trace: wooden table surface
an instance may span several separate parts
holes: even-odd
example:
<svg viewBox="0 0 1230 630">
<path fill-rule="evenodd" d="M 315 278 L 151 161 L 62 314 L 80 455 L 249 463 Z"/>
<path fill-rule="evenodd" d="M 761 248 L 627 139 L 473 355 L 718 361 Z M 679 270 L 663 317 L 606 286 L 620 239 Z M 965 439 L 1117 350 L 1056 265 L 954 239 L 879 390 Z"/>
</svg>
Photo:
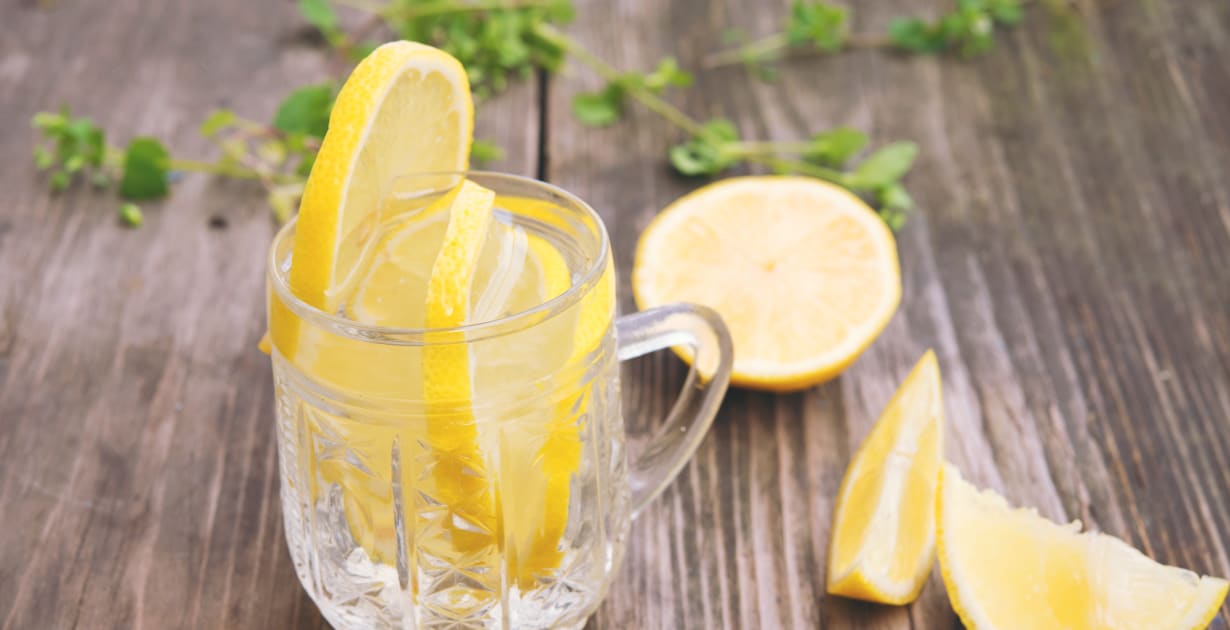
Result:
<svg viewBox="0 0 1230 630">
<path fill-rule="evenodd" d="M 726 115 L 750 136 L 790 139 L 842 123 L 868 130 L 876 140 L 915 139 L 923 154 L 907 182 L 920 207 L 899 236 L 905 298 L 887 331 L 847 373 L 829 384 L 793 396 L 733 391 L 694 461 L 633 527 L 627 559 L 593 628 L 957 628 L 937 573 L 911 607 L 881 607 L 825 596 L 823 571 L 834 496 L 846 463 L 902 377 L 928 346 L 937 350 L 945 381 L 948 456 L 972 478 L 1054 519 L 1078 519 L 1131 542 L 1159 561 L 1230 576 L 1230 53 L 1230 4 L 1224 0 L 1039 0 L 991 54 L 976 60 L 903 58 L 872 51 L 790 63 L 776 84 L 757 83 L 738 68 L 706 73 L 676 102 L 698 117 Z M 281 529 L 268 358 L 254 350 L 264 326 L 262 262 L 275 226 L 259 192 L 247 185 L 186 176 L 167 202 L 146 205 L 146 226 L 132 231 L 117 224 L 114 199 L 80 188 L 52 197 L 31 163 L 30 115 L 63 104 L 97 118 L 121 140 L 140 133 L 163 137 L 178 153 L 208 155 L 195 127 L 206 111 L 223 104 L 262 120 L 289 88 L 325 77 L 328 65 L 288 1 L 0 1 L 0 164 L 0 552 L 0 628 L 314 628 L 326 625 L 295 579 Z M 662 155 L 677 133 L 643 111 L 604 131 L 580 127 L 568 114 L 570 94 L 598 83 L 575 67 L 559 76 L 526 82 L 481 107 L 478 136 L 497 139 L 509 152 L 497 169 L 538 175 L 586 198 L 607 220 L 618 255 L 623 308 L 631 309 L 627 280 L 638 231 L 669 201 L 700 184 L 671 175 Z M 644 69 L 667 53 L 694 67 L 732 25 L 765 34 L 781 22 L 787 3 L 753 0 L 584 0 L 570 32 L 620 68 Z M 662 414 L 685 372 L 673 355 L 636 361 L 624 375 L 628 421 L 637 428 Z M 864 0 L 855 5 L 858 30 L 882 29 L 893 15 L 935 11 L 943 0 Z"/>
</svg>

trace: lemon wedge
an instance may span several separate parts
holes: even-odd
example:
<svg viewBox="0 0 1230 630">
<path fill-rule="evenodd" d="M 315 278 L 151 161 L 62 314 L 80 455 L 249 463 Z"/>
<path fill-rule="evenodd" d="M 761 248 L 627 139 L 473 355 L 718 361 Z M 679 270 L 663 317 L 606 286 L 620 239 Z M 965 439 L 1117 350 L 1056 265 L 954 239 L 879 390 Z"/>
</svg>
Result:
<svg viewBox="0 0 1230 630">
<path fill-rule="evenodd" d="M 887 604 L 904 604 L 916 598 L 926 580 L 934 559 L 935 537 L 935 499 L 943 442 L 943 410 L 940 372 L 934 353 L 928 350 L 906 378 L 847 468 L 838 497 L 831 537 L 827 591 L 832 594 Z"/>
<path fill-rule="evenodd" d="M 988 490 L 980 491 L 963 479 L 955 466 L 945 465 L 941 474 L 938 524 L 939 560 L 949 598 L 965 625 L 973 630 L 1021 630 L 1041 628 L 1062 628 L 1069 630 L 1180 630 L 1205 628 L 1215 616 L 1230 587 L 1226 580 L 1198 575 L 1184 569 L 1159 564 L 1117 538 L 1094 532 L 1082 532 L 1079 520 L 1063 525 L 1044 519 L 1031 509 L 1013 509 L 1000 495 Z"/>
<path fill-rule="evenodd" d="M 732 384 L 776 391 L 797 390 L 820 383 L 840 373 L 864 351 L 886 325 L 898 305 L 901 291 L 895 240 L 881 219 L 857 197 L 837 186 L 807 177 L 766 176 L 731 178 L 706 186 L 672 203 L 645 229 L 638 244 L 631 283 L 637 304 L 643 309 L 679 301 L 703 304 L 716 310 L 728 325 L 734 344 Z M 677 350 L 685 360 L 691 360 L 686 350 Z"/>
</svg>

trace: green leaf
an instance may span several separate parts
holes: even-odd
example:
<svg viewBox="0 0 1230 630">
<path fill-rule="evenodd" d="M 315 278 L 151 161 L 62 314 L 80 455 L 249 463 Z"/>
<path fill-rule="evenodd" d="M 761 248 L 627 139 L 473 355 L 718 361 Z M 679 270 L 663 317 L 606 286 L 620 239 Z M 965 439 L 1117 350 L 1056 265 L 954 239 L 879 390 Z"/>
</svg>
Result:
<svg viewBox="0 0 1230 630">
<path fill-rule="evenodd" d="M 333 85 L 327 83 L 302 87 L 291 92 L 280 104 L 274 117 L 273 126 L 279 130 L 288 133 L 302 133 L 322 139 L 328 128 L 329 117 L 335 98 Z"/>
<path fill-rule="evenodd" d="M 305 177 L 309 176 L 318 153 L 312 152 L 303 154 L 295 170 L 295 173 L 300 176 Z"/>
<path fill-rule="evenodd" d="M 338 30 L 337 18 L 328 0 L 298 0 L 298 9 L 303 18 L 323 33 L 327 35 Z"/>
<path fill-rule="evenodd" d="M 906 213 L 903 209 L 888 207 L 883 207 L 877 212 L 893 233 L 899 231 L 904 225 L 906 221 Z"/>
<path fill-rule="evenodd" d="M 681 69 L 673 57 L 661 59 L 656 69 L 644 77 L 642 82 L 643 86 L 656 94 L 661 92 L 667 87 L 686 87 L 692 85 L 694 78 L 692 74 Z"/>
<path fill-rule="evenodd" d="M 680 173 L 687 176 L 716 175 L 734 165 L 737 160 L 726 153 L 723 149 L 724 145 L 738 140 L 737 128 L 727 119 L 714 119 L 703 124 L 703 133 L 684 143 L 670 147 L 668 156 L 672 166 Z"/>
<path fill-rule="evenodd" d="M 617 84 L 608 84 L 602 91 L 576 94 L 572 101 L 572 110 L 576 118 L 584 124 L 597 127 L 607 126 L 616 122 L 622 117 L 625 94 L 623 87 Z"/>
<path fill-rule="evenodd" d="M 213 110 L 200 125 L 199 130 L 200 134 L 207 138 L 212 137 L 221 131 L 231 126 L 236 121 L 236 115 L 234 111 L 225 108 Z"/>
<path fill-rule="evenodd" d="M 722 118 L 718 118 L 709 120 L 702 125 L 705 135 L 716 140 L 726 142 L 735 142 L 739 140 L 739 136 L 737 128 L 730 120 Z"/>
<path fill-rule="evenodd" d="M 105 158 L 106 152 L 105 133 L 101 128 L 93 127 L 90 132 L 85 137 L 83 155 L 87 163 L 91 166 L 96 167 L 101 167 Z"/>
<path fill-rule="evenodd" d="M 369 41 L 354 43 L 349 50 L 349 55 L 352 61 L 356 63 L 363 60 L 373 52 L 379 45 Z"/>
<path fill-rule="evenodd" d="M 893 184 L 877 191 L 876 195 L 881 207 L 903 210 L 909 210 L 913 208 L 914 204 L 913 200 L 904 187 L 899 184 Z"/>
<path fill-rule="evenodd" d="M 67 158 L 64 163 L 64 170 L 71 175 L 76 173 L 82 169 L 85 165 L 85 157 L 81 154 L 74 154 Z"/>
<path fill-rule="evenodd" d="M 898 18 L 891 21 L 889 25 L 889 37 L 893 44 L 900 49 L 911 52 L 929 54 L 941 52 L 946 48 L 947 44 L 941 33 L 923 20 L 915 18 Z"/>
<path fill-rule="evenodd" d="M 48 112 L 38 112 L 32 117 L 31 122 L 32 126 L 44 132 L 56 131 L 62 128 L 67 122 L 67 117 L 63 114 Z"/>
<path fill-rule="evenodd" d="M 832 130 L 815 134 L 810 140 L 808 150 L 802 155 L 806 160 L 827 166 L 839 167 L 845 164 L 854 155 L 863 149 L 868 141 L 868 137 L 865 133 L 849 127 L 840 127 Z"/>
<path fill-rule="evenodd" d="M 158 140 L 150 137 L 139 137 L 133 139 L 126 148 L 123 164 L 123 171 L 119 188 L 120 196 L 129 199 L 149 199 L 165 196 L 168 191 L 167 172 L 169 168 L 170 158 L 168 151 Z"/>
<path fill-rule="evenodd" d="M 986 9 L 994 21 L 1000 24 L 1007 26 L 1018 24 L 1023 16 L 1023 12 L 1021 4 L 1021 0 L 984 0 Z"/>
<path fill-rule="evenodd" d="M 134 203 L 128 202 L 120 205 L 119 210 L 119 217 L 124 224 L 130 227 L 137 228 L 143 224 L 143 215 L 139 206 Z"/>
<path fill-rule="evenodd" d="M 502 160 L 505 155 L 504 149 L 494 143 L 487 141 L 475 139 L 471 144 L 470 157 L 472 161 L 481 164 Z"/>
<path fill-rule="evenodd" d="M 918 146 L 912 142 L 895 142 L 878 150 L 858 165 L 856 169 L 849 175 L 848 183 L 851 188 L 873 190 L 893 185 L 908 172 L 918 154 Z"/>
<path fill-rule="evenodd" d="M 34 150 L 34 161 L 38 170 L 45 170 L 53 165 L 55 160 L 53 155 L 45 146 L 36 146 Z"/>
<path fill-rule="evenodd" d="M 844 46 L 848 31 L 848 10 L 844 7 L 821 1 L 794 0 L 786 25 L 785 34 L 790 46 L 810 43 L 820 50 L 830 52 L 839 50 Z"/>
</svg>

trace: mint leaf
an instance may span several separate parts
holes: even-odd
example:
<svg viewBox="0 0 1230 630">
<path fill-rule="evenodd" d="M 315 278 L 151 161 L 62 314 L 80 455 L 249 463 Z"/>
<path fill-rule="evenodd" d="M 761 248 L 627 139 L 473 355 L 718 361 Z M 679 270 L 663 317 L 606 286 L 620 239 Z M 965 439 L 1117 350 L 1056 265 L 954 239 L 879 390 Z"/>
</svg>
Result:
<svg viewBox="0 0 1230 630">
<path fill-rule="evenodd" d="M 948 48 L 958 47 L 962 55 L 969 57 L 988 50 L 993 42 L 994 21 L 982 8 L 980 2 L 965 2 L 955 11 L 941 18 L 938 28 Z"/>
<path fill-rule="evenodd" d="M 505 155 L 504 150 L 497 145 L 491 142 L 476 139 L 472 142 L 470 152 L 470 157 L 473 162 L 482 164 L 502 160 Z"/>
<path fill-rule="evenodd" d="M 334 47 L 338 47 L 344 44 L 345 38 L 339 27 L 337 18 L 328 0 L 298 0 L 298 6 L 301 16 L 321 33 L 329 44 Z"/>
<path fill-rule="evenodd" d="M 279 106 L 274 117 L 273 126 L 286 133 L 302 133 L 320 138 L 324 136 L 328 128 L 329 118 L 335 98 L 334 89 L 331 84 L 321 84 L 302 87 L 295 90 L 286 97 Z"/>
<path fill-rule="evenodd" d="M 894 184 L 909 171 L 918 152 L 918 146 L 912 142 L 896 142 L 878 150 L 858 165 L 848 178 L 848 185 L 852 188 L 867 190 L 879 189 Z"/>
<path fill-rule="evenodd" d="M 64 170 L 71 175 L 80 171 L 85 165 L 85 158 L 83 154 L 78 153 L 68 157 L 64 162 Z"/>
<path fill-rule="evenodd" d="M 828 166 L 839 167 L 845 164 L 854 155 L 863 149 L 868 141 L 868 137 L 865 133 L 849 127 L 841 127 L 832 130 L 816 134 L 809 140 L 809 149 L 802 155 L 806 160 Z"/>
<path fill-rule="evenodd" d="M 680 173 L 687 176 L 716 175 L 734 165 L 737 159 L 728 155 L 723 149 L 724 145 L 738 140 L 738 132 L 733 123 L 725 119 L 714 119 L 703 124 L 703 133 L 684 143 L 670 147 L 668 156 L 672 166 Z"/>
<path fill-rule="evenodd" d="M 32 126 L 44 132 L 52 132 L 60 130 L 67 122 L 67 118 L 65 114 L 48 112 L 38 112 L 31 119 Z"/>
<path fill-rule="evenodd" d="M 138 205 L 133 203 L 128 202 L 120 205 L 118 214 L 122 222 L 127 226 L 137 228 L 143 224 L 143 215 Z"/>
<path fill-rule="evenodd" d="M 889 25 L 889 38 L 895 46 L 905 51 L 930 54 L 941 52 L 946 48 L 947 44 L 941 33 L 923 20 L 915 18 L 898 18 L 891 21 Z"/>
<path fill-rule="evenodd" d="M 158 140 L 148 137 L 137 137 L 130 142 L 125 152 L 122 176 L 119 189 L 120 196 L 129 199 L 147 199 L 165 196 L 168 191 L 167 172 L 169 168 L 170 158 L 168 151 Z"/>
<path fill-rule="evenodd" d="M 314 152 L 303 154 L 295 170 L 295 174 L 305 177 L 309 176 L 315 161 L 317 154 Z"/>
<path fill-rule="evenodd" d="M 785 35 L 790 45 L 810 43 L 820 50 L 830 52 L 840 50 L 844 45 L 848 30 L 848 12 L 846 8 L 826 2 L 818 1 L 795 0 L 791 7 L 791 11 L 787 21 Z"/>
<path fill-rule="evenodd" d="M 903 209 L 888 207 L 882 207 L 878 212 L 879 216 L 887 225 L 891 231 L 898 232 L 904 225 L 906 221 L 906 213 Z"/>
<path fill-rule="evenodd" d="M 611 125 L 616 122 L 622 117 L 625 93 L 623 87 L 615 83 L 607 85 L 603 90 L 597 92 L 581 93 L 574 95 L 572 102 L 572 110 L 576 118 L 585 125 L 599 127 Z"/>
<path fill-rule="evenodd" d="M 914 204 L 913 200 L 904 187 L 899 184 L 893 184 L 881 189 L 876 193 L 877 199 L 882 207 L 903 210 L 909 210 L 913 208 Z"/>
<path fill-rule="evenodd" d="M 661 59 L 656 69 L 643 78 L 643 86 L 656 94 L 661 92 L 667 87 L 687 87 L 693 84 L 694 78 L 692 74 L 681 69 L 673 56 Z"/>
<path fill-rule="evenodd" d="M 356 62 L 363 60 L 373 52 L 378 46 L 378 44 L 367 41 L 366 41 L 353 44 L 349 52 L 352 60 Z"/>
<path fill-rule="evenodd" d="M 199 128 L 199 133 L 206 138 L 212 137 L 224 129 L 232 125 L 236 119 L 236 114 L 232 110 L 223 108 L 212 111 L 201 124 Z"/>
<path fill-rule="evenodd" d="M 55 160 L 53 155 L 46 147 L 40 146 L 36 146 L 34 150 L 34 159 L 36 166 L 39 170 L 45 170 L 49 168 L 54 164 Z"/>
<path fill-rule="evenodd" d="M 1010 26 L 1019 23 L 1023 15 L 1021 0 L 984 0 L 986 10 L 995 22 L 1006 26 Z"/>
</svg>

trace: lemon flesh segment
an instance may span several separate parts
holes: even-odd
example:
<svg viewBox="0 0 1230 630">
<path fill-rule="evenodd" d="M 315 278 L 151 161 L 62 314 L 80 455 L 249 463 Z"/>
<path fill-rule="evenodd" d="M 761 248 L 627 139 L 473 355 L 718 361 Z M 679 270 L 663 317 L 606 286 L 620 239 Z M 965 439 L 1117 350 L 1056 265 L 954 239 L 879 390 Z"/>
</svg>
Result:
<svg viewBox="0 0 1230 630">
<path fill-rule="evenodd" d="M 943 415 L 940 372 L 934 353 L 928 350 L 905 379 L 846 470 L 836 506 L 830 546 L 827 591 L 832 594 L 887 604 L 905 604 L 915 599 L 927 579 L 934 557 L 935 525 L 935 499 L 940 465 L 942 461 Z"/>
<path fill-rule="evenodd" d="M 1079 520 L 1065 525 L 1044 519 L 1031 509 L 1013 509 L 1004 498 L 989 490 L 980 491 L 964 480 L 955 467 L 946 463 L 941 474 L 938 523 L 940 565 L 950 600 L 966 626 L 975 630 L 1007 630 L 1062 627 L 1068 630 L 1172 630 L 1205 628 L 1215 616 L 1230 587 L 1226 580 L 1198 575 L 1190 571 L 1157 563 L 1117 538 L 1094 532 L 1082 532 Z"/>
<path fill-rule="evenodd" d="M 465 170 L 473 125 L 473 107 L 465 70 L 455 58 L 440 50 L 417 43 L 398 41 L 380 46 L 358 65 L 341 88 L 331 113 L 329 127 L 309 176 L 300 205 L 289 284 L 296 295 L 310 305 L 332 312 L 347 288 L 380 224 L 380 206 L 395 178 L 403 174 Z"/>
<path fill-rule="evenodd" d="M 733 384 L 777 391 L 799 390 L 832 378 L 854 361 L 882 330 L 895 311 L 900 298 L 900 276 L 894 238 L 881 219 L 858 198 L 839 187 L 812 178 L 780 176 L 730 178 L 698 190 L 670 204 L 645 230 L 638 245 L 631 284 L 638 306 L 643 309 L 673 302 L 696 302 L 716 309 L 729 327 L 734 344 Z M 677 351 L 690 361 L 687 350 Z"/>
</svg>

